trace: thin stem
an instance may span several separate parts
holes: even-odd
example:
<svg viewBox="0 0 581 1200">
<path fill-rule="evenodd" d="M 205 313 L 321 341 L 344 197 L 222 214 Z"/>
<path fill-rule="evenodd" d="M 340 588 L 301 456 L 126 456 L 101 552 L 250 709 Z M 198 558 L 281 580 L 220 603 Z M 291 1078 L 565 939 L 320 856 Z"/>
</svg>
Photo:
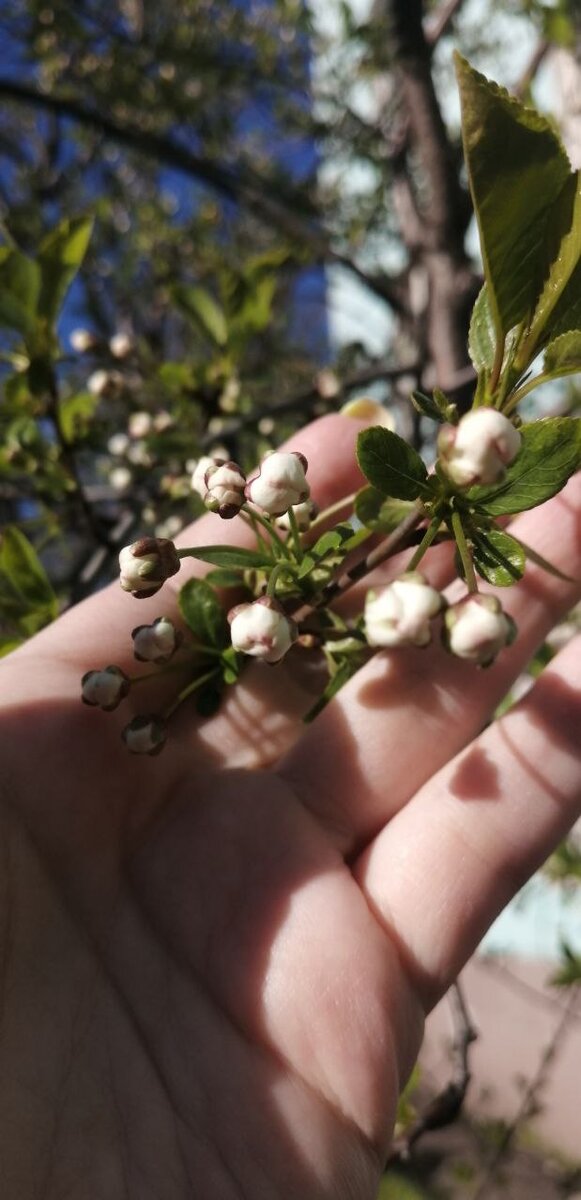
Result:
<svg viewBox="0 0 581 1200">
<path fill-rule="evenodd" d="M 282 557 L 289 559 L 289 552 L 283 539 L 278 535 L 271 522 L 268 518 L 257 511 L 249 509 L 246 504 L 241 511 L 245 512 L 261 525 L 269 534 L 274 544 L 276 544 Z"/>
<path fill-rule="evenodd" d="M 441 524 L 441 517 L 439 513 L 435 515 L 427 529 L 425 534 L 415 551 L 406 569 L 409 572 L 415 569 L 435 539 Z"/>
<path fill-rule="evenodd" d="M 495 357 L 492 369 L 491 377 L 489 383 L 490 392 L 494 393 L 499 381 L 502 369 L 504 358 L 505 340 L 504 335 L 497 341 L 496 348 Z"/>
<path fill-rule="evenodd" d="M 509 399 L 503 410 L 504 415 L 510 415 L 517 407 L 521 400 L 533 390 L 545 383 L 557 377 L 549 374 L 540 374 L 535 376 L 525 384 L 518 389 Z"/>
<path fill-rule="evenodd" d="M 316 518 L 312 522 L 309 529 L 309 533 L 311 533 L 328 520 L 332 516 L 346 507 L 352 507 L 357 493 L 353 493 L 344 497 L 320 512 Z"/>
<path fill-rule="evenodd" d="M 452 526 L 462 565 L 467 586 L 470 593 L 478 593 L 478 587 L 472 558 L 465 535 L 460 515 L 457 510 L 452 510 Z"/>
<path fill-rule="evenodd" d="M 290 563 L 286 562 L 279 562 L 273 569 L 268 580 L 266 594 L 269 597 L 274 598 L 276 594 L 276 585 L 280 575 L 286 573 L 294 574 L 294 570 Z"/>
<path fill-rule="evenodd" d="M 288 510 L 288 514 L 290 526 L 297 562 L 300 563 L 303 558 L 303 551 L 300 533 L 297 520 L 296 515 L 292 506 L 290 506 Z"/>
<path fill-rule="evenodd" d="M 213 669 L 195 680 L 182 689 L 174 701 L 161 715 L 167 720 L 172 717 L 182 703 L 191 695 L 205 684 L 218 675 L 216 668 Z"/>
<path fill-rule="evenodd" d="M 247 526 L 251 528 L 255 536 L 257 544 L 257 548 L 263 550 L 268 550 L 267 544 L 260 531 L 255 515 L 249 510 L 247 511 L 241 510 L 238 515 Z"/>
</svg>

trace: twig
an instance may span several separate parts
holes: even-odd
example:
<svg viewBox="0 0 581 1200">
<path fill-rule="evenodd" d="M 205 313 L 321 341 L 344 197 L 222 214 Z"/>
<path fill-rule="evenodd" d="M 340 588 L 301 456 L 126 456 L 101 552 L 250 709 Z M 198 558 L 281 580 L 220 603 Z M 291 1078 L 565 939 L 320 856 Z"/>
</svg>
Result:
<svg viewBox="0 0 581 1200">
<path fill-rule="evenodd" d="M 547 54 L 550 48 L 550 44 L 547 39 L 541 38 L 534 50 L 529 61 L 517 82 L 512 89 L 513 93 L 517 98 L 521 99 L 526 96 L 539 68 Z"/>
<path fill-rule="evenodd" d="M 425 22 L 424 28 L 426 40 L 431 47 L 435 46 L 440 39 L 447 31 L 463 4 L 465 0 L 445 0 L 432 16 Z"/>
<path fill-rule="evenodd" d="M 53 424 L 63 463 L 73 481 L 77 500 L 84 515 L 86 524 L 90 533 L 96 542 L 106 550 L 110 549 L 110 541 L 109 536 L 102 523 L 86 496 L 83 484 L 79 474 L 73 448 L 67 439 L 63 429 L 59 405 L 59 394 L 57 381 L 53 372 L 48 385 L 48 398 L 47 413 Z"/>
<path fill-rule="evenodd" d="M 447 1126 L 456 1120 L 462 1108 L 471 1078 L 469 1059 L 470 1046 L 476 1040 L 478 1035 L 472 1023 L 460 983 L 457 979 L 448 993 L 454 1026 L 454 1039 L 452 1045 L 452 1054 L 454 1062 L 452 1079 L 440 1093 L 430 1102 L 425 1110 L 402 1136 L 392 1146 L 386 1164 L 385 1170 L 409 1159 L 412 1148 L 425 1133 Z"/>
</svg>

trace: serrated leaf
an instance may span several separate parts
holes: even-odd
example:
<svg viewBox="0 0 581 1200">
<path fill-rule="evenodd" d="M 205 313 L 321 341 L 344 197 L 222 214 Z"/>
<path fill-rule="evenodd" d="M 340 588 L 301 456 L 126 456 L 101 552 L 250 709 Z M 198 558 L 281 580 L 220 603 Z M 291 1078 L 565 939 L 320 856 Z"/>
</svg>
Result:
<svg viewBox="0 0 581 1200">
<path fill-rule="evenodd" d="M 58 603 L 47 575 L 32 545 L 16 526 L 10 525 L 3 528 L 0 540 L 0 615 L 11 624 L 15 624 L 29 637 L 58 616 Z"/>
<path fill-rule="evenodd" d="M 536 348 L 552 336 L 553 318 L 558 312 L 559 302 L 581 259 L 581 175 L 576 171 L 567 181 L 552 211 L 548 225 L 548 255 L 550 264 L 547 269 L 545 281 L 525 338 L 524 355 L 530 347 L 530 357 Z M 528 366 L 528 360 L 523 365 Z"/>
<path fill-rule="evenodd" d="M 228 339 L 228 331 L 226 317 L 222 309 L 207 290 L 200 287 L 193 287 L 179 284 L 174 287 L 173 293 L 177 303 L 183 313 L 192 319 L 212 341 L 217 346 L 223 349 Z"/>
<path fill-rule="evenodd" d="M 92 217 L 66 218 L 45 237 L 39 248 L 38 259 L 41 275 L 41 288 L 37 312 L 51 324 L 55 322 L 68 290 L 84 259 L 92 233 L 93 225 Z"/>
<path fill-rule="evenodd" d="M 525 552 L 519 543 L 508 534 L 500 530 L 494 529 L 486 532 L 480 532 L 473 540 L 473 559 L 475 568 L 479 575 L 495 587 L 510 586 L 519 580 L 524 573 L 526 562 Z"/>
<path fill-rule="evenodd" d="M 491 311 L 497 335 L 506 334 L 533 310 L 542 281 L 539 276 L 541 255 L 551 211 L 570 173 L 567 155 L 551 124 L 534 110 L 526 107 L 475 70 L 457 54 L 456 66 L 462 106 L 462 131 L 471 191 L 478 224 Z"/>
<path fill-rule="evenodd" d="M 387 534 L 392 532 L 409 514 L 413 507 L 411 502 L 387 498 L 375 488 L 368 487 L 361 490 L 355 497 L 355 512 L 357 517 L 365 527 L 374 531 Z"/>
<path fill-rule="evenodd" d="M 543 369 L 543 374 L 557 377 L 581 371 L 581 331 L 572 331 L 561 335 L 550 342 L 545 351 Z"/>
<path fill-rule="evenodd" d="M 195 558 L 221 568 L 245 569 L 252 568 L 258 569 L 275 566 L 275 559 L 264 552 L 249 550 L 231 546 L 209 545 L 200 547 L 194 547 L 189 550 L 189 555 Z"/>
<path fill-rule="evenodd" d="M 427 471 L 422 459 L 406 441 L 390 430 L 380 426 L 376 426 L 359 433 L 357 445 L 357 459 L 360 467 L 367 480 L 385 496 L 406 500 L 413 500 L 429 491 L 426 485 Z"/>
<path fill-rule="evenodd" d="M 520 512 L 544 502 L 560 491 L 570 477 L 581 465 L 581 420 L 567 417 L 554 417 L 537 421 L 521 428 L 522 444 L 518 456 L 508 469 L 504 481 L 493 487 L 471 488 L 467 494 L 469 501 L 491 515 L 500 515 Z"/>
<path fill-rule="evenodd" d="M 0 322 L 25 336 L 33 330 L 40 289 L 40 271 L 37 264 L 19 251 L 6 247 L 0 247 Z"/>
<path fill-rule="evenodd" d="M 224 611 L 212 586 L 204 580 L 192 579 L 185 583 L 179 592 L 179 603 L 180 611 L 187 625 L 198 640 L 205 646 L 218 649 L 228 646 L 230 640 L 228 623 Z"/>
<path fill-rule="evenodd" d="M 491 370 L 495 359 L 496 334 L 494 320 L 489 301 L 488 289 L 485 283 L 480 291 L 472 312 L 469 331 L 469 351 L 471 360 L 477 372 Z"/>
<path fill-rule="evenodd" d="M 556 338 L 565 333 L 573 331 L 581 331 L 581 262 L 575 269 L 560 297 L 552 313 L 550 329 L 550 338 Z"/>
</svg>

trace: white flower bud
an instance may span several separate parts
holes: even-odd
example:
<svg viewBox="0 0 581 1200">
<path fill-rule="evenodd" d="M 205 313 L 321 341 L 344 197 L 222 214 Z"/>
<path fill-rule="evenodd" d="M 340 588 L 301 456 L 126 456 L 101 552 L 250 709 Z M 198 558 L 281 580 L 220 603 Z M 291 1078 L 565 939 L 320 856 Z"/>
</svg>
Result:
<svg viewBox="0 0 581 1200">
<path fill-rule="evenodd" d="M 154 431 L 160 434 L 172 426 L 174 422 L 171 414 L 165 410 L 160 410 L 154 415 L 153 422 Z"/>
<path fill-rule="evenodd" d="M 150 434 L 152 427 L 152 419 L 150 414 L 143 411 L 130 413 L 128 424 L 129 433 L 132 438 L 139 439 L 146 437 Z"/>
<path fill-rule="evenodd" d="M 295 622 L 287 616 L 278 601 L 265 596 L 254 602 L 238 605 L 228 613 L 228 619 L 231 625 L 231 638 L 234 649 L 268 663 L 273 664 L 281 660 L 288 651 L 298 635 Z"/>
<path fill-rule="evenodd" d="M 101 670 L 91 670 L 82 677 L 82 699 L 85 704 L 99 707 L 106 711 L 113 711 L 129 691 L 130 681 L 123 671 L 118 666 L 109 666 Z"/>
<path fill-rule="evenodd" d="M 181 563 L 174 544 L 170 539 L 145 537 L 131 545 L 123 548 L 119 554 L 120 574 L 120 583 L 123 590 L 130 592 L 138 599 L 145 598 L 158 592 L 165 581 L 179 571 Z"/>
<path fill-rule="evenodd" d="M 194 465 L 191 469 L 191 488 L 204 500 L 207 493 L 206 478 L 206 473 L 210 467 L 222 464 L 216 459 L 207 455 L 201 457 Z"/>
<path fill-rule="evenodd" d="M 167 725 L 161 718 L 155 715 L 135 717 L 124 729 L 121 735 L 129 751 L 134 754 L 143 754 L 152 756 L 160 753 L 167 739 Z"/>
<path fill-rule="evenodd" d="M 443 609 L 445 602 L 440 593 L 429 585 L 422 574 L 417 571 L 404 574 L 378 593 L 371 591 L 367 594 L 364 613 L 365 631 L 368 643 L 373 646 L 390 647 L 405 645 L 427 646 L 431 639 L 430 621 Z"/>
<path fill-rule="evenodd" d="M 230 461 L 219 465 L 215 462 L 207 469 L 205 474 L 206 494 L 204 498 L 206 507 L 212 511 L 217 513 L 224 519 L 231 519 L 238 513 L 245 500 L 245 493 L 246 479 L 240 468 L 235 462 Z"/>
<path fill-rule="evenodd" d="M 85 353 L 96 347 L 97 339 L 94 333 L 87 329 L 79 328 L 72 331 L 70 335 L 70 343 L 72 348 L 78 353 Z"/>
<path fill-rule="evenodd" d="M 442 429 L 438 438 L 438 447 L 441 464 L 452 482 L 461 487 L 476 485 L 489 485 L 502 481 L 506 467 L 513 462 L 519 451 L 521 443 L 521 434 L 504 414 L 489 407 L 482 407 L 467 413 L 456 427 L 449 426 Z"/>
<path fill-rule="evenodd" d="M 122 381 L 122 378 L 117 371 L 107 371 L 103 369 L 99 369 L 91 374 L 87 380 L 87 390 L 93 395 L 98 397 L 110 395 L 116 391 Z"/>
<path fill-rule="evenodd" d="M 134 343 L 132 338 L 128 333 L 120 331 L 113 335 L 109 342 L 109 349 L 114 358 L 122 359 L 128 357 L 131 353 L 134 347 Z"/>
<path fill-rule="evenodd" d="M 512 642 L 516 634 L 516 626 L 512 618 L 502 610 L 502 606 L 495 596 L 476 594 L 467 597 L 449 608 L 445 615 L 444 642 L 447 649 L 456 656 L 482 666 L 489 666 L 501 650 Z"/>
<path fill-rule="evenodd" d="M 124 491 L 132 483 L 132 474 L 129 468 L 125 466 L 120 466 L 113 469 L 109 475 L 109 481 L 112 488 L 116 491 Z"/>
<path fill-rule="evenodd" d="M 120 431 L 119 433 L 112 435 L 107 442 L 107 447 L 110 453 L 114 456 L 121 456 L 125 454 L 129 445 L 129 440 L 126 434 Z"/>
<path fill-rule="evenodd" d="M 280 516 L 292 506 L 298 505 L 309 498 L 310 489 L 305 477 L 308 464 L 306 459 L 301 453 L 275 451 L 264 459 L 257 474 L 249 480 L 246 489 L 246 498 L 272 516 Z"/>
<path fill-rule="evenodd" d="M 312 522 L 318 510 L 312 501 L 308 500 L 292 507 L 299 531 L 304 532 L 308 531 Z M 276 526 L 284 530 L 289 531 L 291 527 L 289 512 L 287 511 L 275 520 Z"/>
<path fill-rule="evenodd" d="M 154 620 L 152 624 L 140 625 L 133 630 L 131 636 L 133 640 L 135 658 L 139 661 L 147 661 L 161 664 L 169 661 L 183 640 L 182 634 L 175 627 L 170 619 L 165 617 L 161 617 Z"/>
<path fill-rule="evenodd" d="M 128 460 L 134 465 L 148 467 L 152 465 L 152 459 L 143 441 L 136 441 L 129 446 L 127 453 Z"/>
</svg>

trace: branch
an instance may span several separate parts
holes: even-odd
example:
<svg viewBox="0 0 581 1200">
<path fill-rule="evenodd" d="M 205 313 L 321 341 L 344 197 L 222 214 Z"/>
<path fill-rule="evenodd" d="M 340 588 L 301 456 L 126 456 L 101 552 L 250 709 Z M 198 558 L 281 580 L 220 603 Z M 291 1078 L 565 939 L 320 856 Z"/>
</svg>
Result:
<svg viewBox="0 0 581 1200">
<path fill-rule="evenodd" d="M 464 0 L 445 0 L 437 10 L 425 23 L 424 27 L 426 40 L 429 45 L 433 48 L 447 31 L 464 3 Z"/>
<path fill-rule="evenodd" d="M 545 58 L 550 48 L 550 44 L 548 40 L 541 38 L 534 50 L 529 61 L 516 84 L 512 89 L 513 93 L 519 100 L 526 96 L 536 76 L 538 70 Z"/>
<path fill-rule="evenodd" d="M 393 1144 L 385 1166 L 386 1170 L 409 1159 L 412 1148 L 426 1132 L 445 1127 L 454 1122 L 461 1111 L 470 1081 L 469 1054 L 470 1046 L 477 1038 L 477 1033 L 472 1023 L 458 979 L 448 993 L 451 1006 L 455 1032 L 452 1051 L 455 1062 L 453 1076 L 448 1084 L 428 1105 L 426 1109 L 411 1126 L 402 1137 Z"/>
<path fill-rule="evenodd" d="M 307 216 L 316 217 L 315 206 L 309 205 L 305 216 L 305 195 L 303 191 L 288 187 L 280 194 L 280 181 L 276 183 L 280 198 L 272 198 L 266 181 L 247 167 L 235 170 L 195 153 L 166 135 L 155 134 L 132 125 L 119 123 L 114 119 L 82 104 L 74 98 L 44 93 L 30 86 L 7 79 L 0 79 L 0 94 L 14 101 L 66 116 L 86 126 L 92 127 L 111 139 L 203 182 L 231 202 L 246 204 L 250 211 L 290 238 L 309 247 L 319 259 L 331 261 L 346 267 L 375 294 L 395 308 L 401 302 L 387 279 L 372 277 L 348 257 L 332 248 L 326 233 L 308 222 Z"/>
</svg>

